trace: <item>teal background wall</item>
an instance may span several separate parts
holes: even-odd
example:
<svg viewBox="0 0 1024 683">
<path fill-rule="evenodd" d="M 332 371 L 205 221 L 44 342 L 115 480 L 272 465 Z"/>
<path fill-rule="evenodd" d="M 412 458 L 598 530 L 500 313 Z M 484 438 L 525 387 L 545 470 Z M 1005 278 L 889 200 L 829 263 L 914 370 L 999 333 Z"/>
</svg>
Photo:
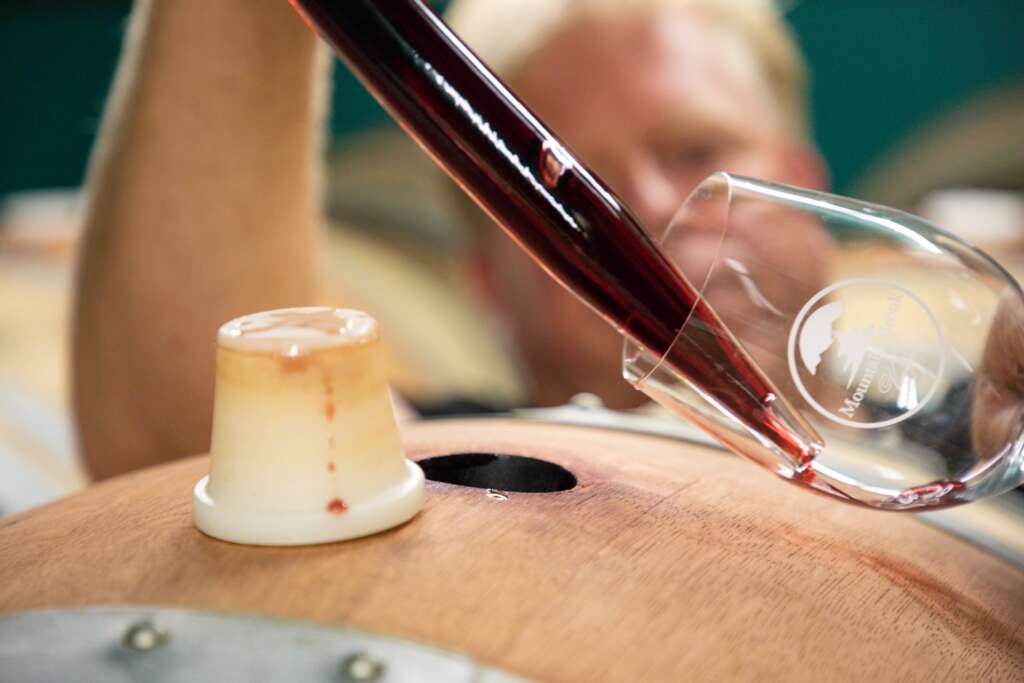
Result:
<svg viewBox="0 0 1024 683">
<path fill-rule="evenodd" d="M 787 15 L 810 64 L 812 115 L 817 140 L 829 163 L 837 191 L 845 191 L 886 149 L 920 125 L 989 90 L 1024 81 L 1024 0 L 977 0 L 970 2 L 939 0 L 807 0 L 796 5 Z"/>
<path fill-rule="evenodd" d="M 806 0 L 793 4 L 787 15 L 811 64 L 813 120 L 818 141 L 832 169 L 835 189 L 843 192 L 890 146 L 915 128 L 985 90 L 1024 80 L 1024 0 L 976 0 L 970 3 L 947 0 Z M 116 59 L 130 2 L 123 0 L 50 0 L 46 2 L 6 0 L 0 11 L 0 195 L 23 189 L 79 185 Z M 331 125 L 337 135 L 388 122 L 387 117 L 343 68 L 336 69 L 335 99 L 347 102 L 344 110 L 335 107 Z"/>
</svg>

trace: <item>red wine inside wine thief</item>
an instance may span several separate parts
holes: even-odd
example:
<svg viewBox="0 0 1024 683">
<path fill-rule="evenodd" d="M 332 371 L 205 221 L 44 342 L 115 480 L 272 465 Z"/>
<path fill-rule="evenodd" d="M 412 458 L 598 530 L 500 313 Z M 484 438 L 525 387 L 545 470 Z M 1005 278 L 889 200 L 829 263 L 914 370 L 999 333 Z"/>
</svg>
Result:
<svg viewBox="0 0 1024 683">
<path fill-rule="evenodd" d="M 728 334 L 689 335 L 673 348 L 680 331 L 691 315 L 697 316 L 703 329 L 722 331 L 722 322 L 653 242 L 622 202 L 559 141 L 482 63 L 426 5 L 416 0 L 292 0 L 292 4 L 335 50 L 377 100 L 432 157 L 545 270 L 618 329 L 659 357 L 672 348 L 668 363 L 736 419 L 774 445 L 797 470 L 812 459 L 818 446 L 797 421 L 780 419 L 779 394 Z"/>
</svg>

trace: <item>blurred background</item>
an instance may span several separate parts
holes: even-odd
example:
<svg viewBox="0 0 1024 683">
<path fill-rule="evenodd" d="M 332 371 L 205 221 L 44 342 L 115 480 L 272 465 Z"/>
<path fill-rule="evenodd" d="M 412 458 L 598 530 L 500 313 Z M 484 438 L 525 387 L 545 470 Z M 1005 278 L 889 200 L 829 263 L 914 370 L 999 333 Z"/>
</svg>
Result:
<svg viewBox="0 0 1024 683">
<path fill-rule="evenodd" d="M 829 167 L 833 191 L 919 213 L 1016 263 L 1024 242 L 1024 51 L 1021 47 L 1024 4 L 1015 0 L 946 3 L 912 0 L 897 3 L 802 0 L 780 6 L 808 62 L 813 133 Z M 67 408 L 67 316 L 83 174 L 113 72 L 131 3 L 123 0 L 7 0 L 0 9 L 0 151 L 0 515 L 29 507 L 83 485 Z M 382 242 L 413 256 L 420 268 L 394 268 L 392 277 L 440 301 L 459 296 L 430 280 L 435 268 L 459 243 L 458 218 L 437 176 L 417 170 L 431 167 L 343 67 L 334 70 L 333 101 L 346 103 L 332 110 L 328 212 L 338 229 L 330 245 L 355 263 L 366 257 L 388 262 L 377 246 Z M 473 387 L 485 381 L 515 395 L 514 371 L 487 340 L 486 328 L 462 308 L 449 306 L 448 328 L 463 337 L 479 337 L 476 363 L 451 363 L 442 358 L 443 339 L 411 358 L 398 344 L 393 351 L 400 385 L 412 394 L 429 397 L 435 385 Z M 337 268 L 328 279 L 358 304 L 363 280 L 356 269 Z M 387 311 L 375 311 L 387 327 Z M 470 368 L 487 368 L 485 379 Z"/>
</svg>

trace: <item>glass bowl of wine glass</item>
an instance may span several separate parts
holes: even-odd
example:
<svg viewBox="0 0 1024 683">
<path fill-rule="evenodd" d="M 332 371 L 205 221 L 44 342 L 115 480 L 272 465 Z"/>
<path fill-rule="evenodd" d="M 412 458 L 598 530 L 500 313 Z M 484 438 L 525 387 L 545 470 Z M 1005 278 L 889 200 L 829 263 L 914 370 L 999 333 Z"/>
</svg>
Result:
<svg viewBox="0 0 1024 683">
<path fill-rule="evenodd" d="M 1000 493 L 1024 483 L 1024 296 L 1015 280 L 991 258 L 949 233 L 910 214 L 833 195 L 721 173 L 703 181 L 677 213 L 659 242 L 663 253 L 700 294 L 700 300 L 666 353 L 653 353 L 634 340 L 626 340 L 623 368 L 627 380 L 667 409 L 699 426 L 732 450 L 795 483 L 855 504 L 894 511 L 952 506 Z M 753 383 L 761 387 L 760 411 L 742 415 L 724 404 L 687 370 L 709 349 L 743 355 L 760 373 L 757 378 L 733 376 L 730 363 L 721 365 L 721 383 L 744 391 Z M 794 433 L 801 448 L 787 449 L 780 432 Z"/>
</svg>

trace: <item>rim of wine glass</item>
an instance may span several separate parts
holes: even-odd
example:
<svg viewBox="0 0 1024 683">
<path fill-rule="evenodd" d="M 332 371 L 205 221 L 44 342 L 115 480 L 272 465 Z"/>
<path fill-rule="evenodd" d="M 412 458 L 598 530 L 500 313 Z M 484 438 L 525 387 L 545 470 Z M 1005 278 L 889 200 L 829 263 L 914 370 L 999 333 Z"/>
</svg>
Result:
<svg viewBox="0 0 1024 683">
<path fill-rule="evenodd" d="M 628 379 L 634 386 L 638 387 L 646 382 L 661 366 L 670 351 L 675 345 L 689 322 L 698 303 L 703 300 L 706 287 L 721 255 L 721 249 L 728 231 L 729 215 L 732 205 L 733 179 L 741 177 L 722 171 L 718 171 L 701 180 L 688 195 L 670 219 L 665 230 L 655 242 L 665 259 L 683 280 L 692 285 L 697 293 L 697 299 L 683 320 L 671 344 L 643 374 L 635 379 Z M 695 286 L 680 270 L 675 261 L 666 255 L 662 248 L 673 233 L 679 218 L 701 191 L 709 185 L 723 181 L 726 188 L 725 202 L 726 210 L 724 223 L 720 232 L 714 256 L 699 286 Z M 634 350 L 637 356 L 647 350 L 644 345 L 627 336 L 624 341 L 622 362 L 623 368 L 628 366 Z"/>
</svg>

